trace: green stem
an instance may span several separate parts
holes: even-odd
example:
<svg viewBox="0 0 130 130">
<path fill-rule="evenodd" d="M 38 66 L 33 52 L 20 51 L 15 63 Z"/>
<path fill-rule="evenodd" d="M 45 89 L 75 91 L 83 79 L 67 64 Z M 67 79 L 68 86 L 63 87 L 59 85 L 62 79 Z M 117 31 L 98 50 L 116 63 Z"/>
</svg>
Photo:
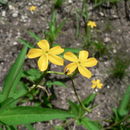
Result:
<svg viewBox="0 0 130 130">
<path fill-rule="evenodd" d="M 74 82 L 71 76 L 70 77 L 72 83 L 72 87 L 74 91 L 76 97 L 80 105 L 85 111 L 90 112 L 92 111 L 90 109 L 85 107 L 80 100 L 80 99 L 77 92 L 75 87 Z"/>
<path fill-rule="evenodd" d="M 50 73 L 54 74 L 65 75 L 63 72 L 51 71 L 47 71 L 47 73 L 49 73 L 52 74 Z"/>
</svg>

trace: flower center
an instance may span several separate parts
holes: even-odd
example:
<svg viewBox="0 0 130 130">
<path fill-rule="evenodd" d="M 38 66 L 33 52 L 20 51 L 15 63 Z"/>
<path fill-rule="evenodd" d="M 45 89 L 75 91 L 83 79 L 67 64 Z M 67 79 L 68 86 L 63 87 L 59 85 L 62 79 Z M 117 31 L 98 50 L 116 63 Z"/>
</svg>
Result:
<svg viewBox="0 0 130 130">
<path fill-rule="evenodd" d="M 46 54 L 48 54 L 48 51 L 45 51 Z"/>
<path fill-rule="evenodd" d="M 78 61 L 77 64 L 81 64 L 81 61 Z"/>
</svg>

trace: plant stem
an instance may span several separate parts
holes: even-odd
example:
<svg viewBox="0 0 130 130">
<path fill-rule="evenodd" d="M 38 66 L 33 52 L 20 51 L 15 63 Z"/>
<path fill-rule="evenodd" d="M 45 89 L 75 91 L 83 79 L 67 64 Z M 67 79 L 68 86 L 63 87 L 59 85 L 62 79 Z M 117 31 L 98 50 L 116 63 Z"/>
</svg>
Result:
<svg viewBox="0 0 130 130">
<path fill-rule="evenodd" d="M 75 95 L 81 107 L 88 112 L 92 112 L 91 111 L 90 109 L 85 107 L 80 100 L 80 99 L 77 92 L 75 87 L 74 82 L 71 76 L 69 76 L 71 80 L 72 84 L 72 88 L 73 88 Z"/>
<path fill-rule="evenodd" d="M 60 75 L 66 75 L 62 72 L 52 71 L 47 71 L 47 73 L 59 74 Z"/>
</svg>

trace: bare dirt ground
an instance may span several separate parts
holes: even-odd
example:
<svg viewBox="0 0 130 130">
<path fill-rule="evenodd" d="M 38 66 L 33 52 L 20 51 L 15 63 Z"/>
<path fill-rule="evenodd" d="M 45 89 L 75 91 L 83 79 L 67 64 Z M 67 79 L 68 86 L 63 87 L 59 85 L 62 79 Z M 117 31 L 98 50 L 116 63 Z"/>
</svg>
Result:
<svg viewBox="0 0 130 130">
<path fill-rule="evenodd" d="M 97 25 L 97 32 L 99 33 L 94 33 L 95 39 L 103 41 L 107 46 L 112 46 L 110 51 L 112 56 L 104 60 L 103 58 L 99 59 L 99 64 L 95 68 L 91 69 L 94 75 L 91 79 L 99 78 L 104 84 L 103 89 L 99 90 L 98 94 L 94 103 L 98 105 L 89 116 L 93 119 L 101 121 L 105 124 L 102 120 L 111 118 L 112 108 L 116 108 L 126 88 L 130 82 L 130 73 L 121 80 L 122 81 L 115 79 L 111 79 L 109 74 L 111 68 L 113 64 L 113 56 L 120 52 L 120 55 L 124 56 L 129 58 L 130 52 L 130 21 L 126 18 L 126 14 L 124 5 L 123 1 L 119 3 L 117 9 L 114 5 L 109 9 L 105 9 L 102 7 L 89 12 L 90 18 L 95 21 L 96 21 Z M 0 5 L 0 86 L 2 86 L 2 82 L 6 73 L 11 65 L 15 59 L 19 51 L 21 50 L 22 46 L 17 40 L 21 37 L 29 41 L 35 45 L 34 40 L 26 33 L 30 30 L 34 32 L 44 38 L 43 31 L 48 29 L 48 23 L 50 20 L 51 12 L 53 1 L 35 0 L 24 0 L 20 1 L 16 0 L 10 0 L 7 5 Z M 58 11 L 58 15 L 57 17 L 61 22 L 65 17 L 68 21 L 66 22 L 62 32 L 59 36 L 56 41 L 58 43 L 63 47 L 67 47 L 82 48 L 82 38 L 75 38 L 75 17 L 76 9 L 81 8 L 82 0 L 75 1 L 77 0 L 66 0 L 62 6 L 62 10 Z M 58 108 L 67 109 L 68 105 L 67 100 L 77 101 L 73 91 L 71 87 L 71 82 L 67 81 L 68 88 L 59 87 L 55 86 L 54 89 L 57 97 L 52 103 Z M 78 94 L 79 94 L 82 100 L 88 95 L 93 92 L 95 92 L 91 87 L 90 79 L 83 78 L 80 74 L 75 78 L 75 82 Z M 58 121 L 54 121 L 47 123 L 38 123 L 34 126 L 39 130 L 49 130 L 54 124 L 58 124 Z M 34 5 L 38 7 L 36 11 L 32 12 L 29 11 L 28 8 L 30 5 Z M 107 24 L 111 25 L 111 28 L 107 29 Z M 83 128 L 76 127 L 76 129 L 82 130 Z M 91 3 L 89 9 L 93 7 Z M 126 70 L 130 72 L 130 67 Z M 30 67 L 36 67 L 35 64 Z M 55 66 L 51 67 L 55 70 Z M 83 21 L 81 19 L 81 26 Z M 81 29 L 83 32 L 83 27 Z"/>
</svg>

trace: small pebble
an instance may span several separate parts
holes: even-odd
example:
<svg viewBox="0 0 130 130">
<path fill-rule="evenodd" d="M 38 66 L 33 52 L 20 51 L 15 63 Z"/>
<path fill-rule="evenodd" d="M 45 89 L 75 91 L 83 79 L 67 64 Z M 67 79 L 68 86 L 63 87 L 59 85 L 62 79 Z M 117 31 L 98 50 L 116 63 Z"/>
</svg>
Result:
<svg viewBox="0 0 130 130">
<path fill-rule="evenodd" d="M 13 45 L 17 45 L 19 43 L 15 42 L 14 41 Z"/>
<path fill-rule="evenodd" d="M 98 92 L 100 90 L 96 89 L 95 88 L 95 92 Z"/>
<path fill-rule="evenodd" d="M 15 7 L 11 5 L 9 5 L 9 9 L 11 10 L 15 10 Z"/>
<path fill-rule="evenodd" d="M 118 16 L 117 15 L 113 15 L 113 18 L 118 18 Z"/>
<path fill-rule="evenodd" d="M 115 49 L 113 49 L 113 53 L 116 53 L 118 51 Z"/>
<path fill-rule="evenodd" d="M 109 90 L 110 86 L 109 85 L 106 86 Z"/>
<path fill-rule="evenodd" d="M 77 46 L 81 45 L 79 44 L 81 43 L 77 43 Z"/>
<path fill-rule="evenodd" d="M 2 11 L 2 16 L 5 17 L 6 15 L 6 11 Z"/>
<path fill-rule="evenodd" d="M 99 12 L 100 15 L 103 16 L 104 16 L 104 13 L 103 12 Z"/>
<path fill-rule="evenodd" d="M 108 37 L 107 36 L 104 40 L 104 42 L 108 42 L 112 40 Z"/>
<path fill-rule="evenodd" d="M 18 15 L 18 11 L 15 11 L 12 15 L 12 17 L 17 17 Z"/>
<path fill-rule="evenodd" d="M 67 1 L 70 3 L 72 3 L 72 0 Z"/>
</svg>

